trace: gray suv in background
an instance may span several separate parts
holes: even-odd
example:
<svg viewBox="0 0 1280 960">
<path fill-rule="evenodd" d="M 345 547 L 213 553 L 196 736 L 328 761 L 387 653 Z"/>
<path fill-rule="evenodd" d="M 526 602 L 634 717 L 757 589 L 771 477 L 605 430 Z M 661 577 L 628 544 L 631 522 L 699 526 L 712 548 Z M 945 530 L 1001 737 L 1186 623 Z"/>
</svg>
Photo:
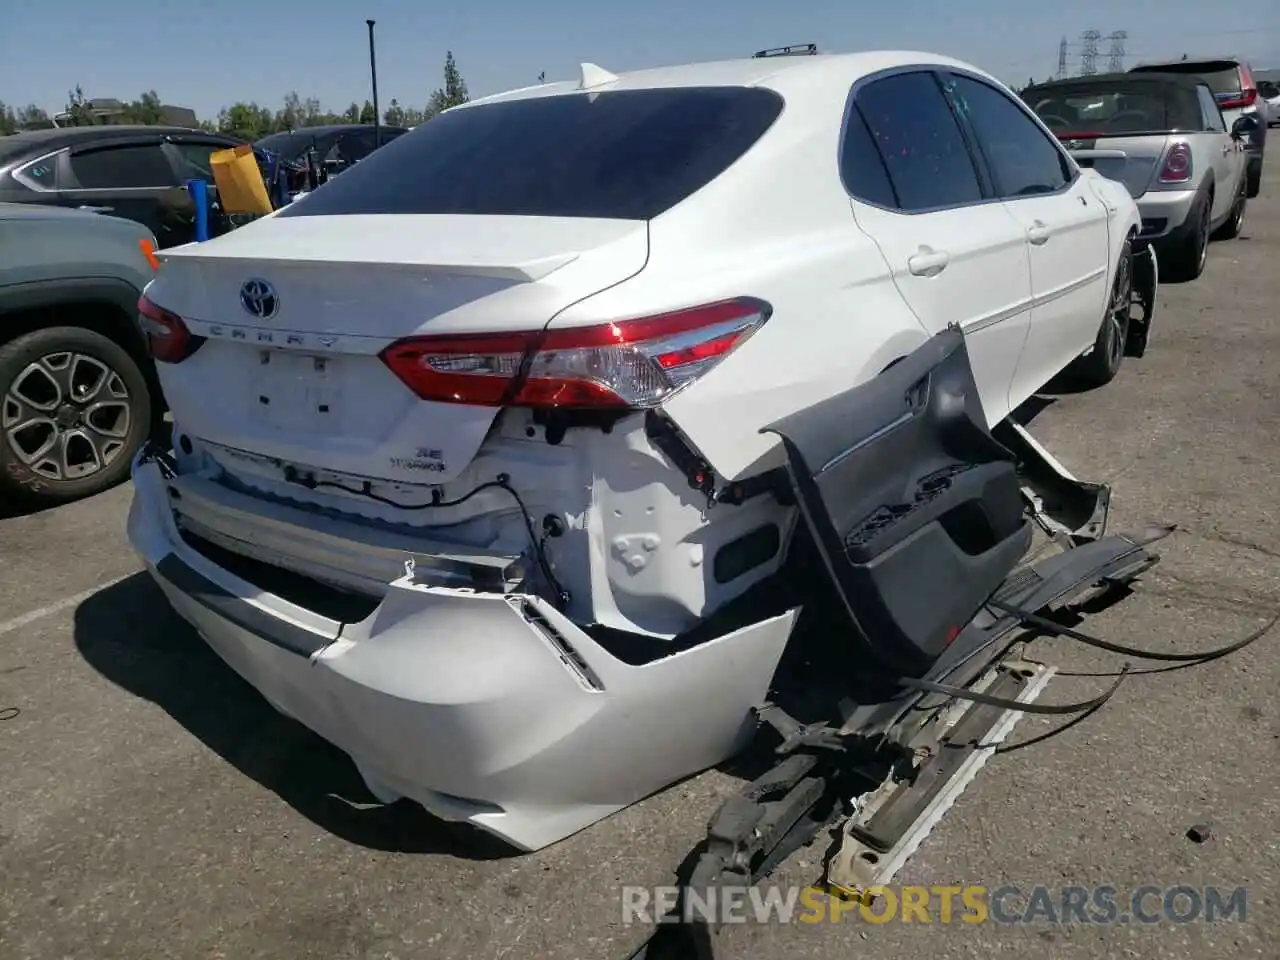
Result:
<svg viewBox="0 0 1280 960">
<path fill-rule="evenodd" d="M 51 505 L 89 496 L 127 478 L 134 454 L 162 422 L 163 401 L 138 320 L 137 304 L 141 291 L 154 274 L 156 238 L 144 225 L 121 218 L 45 205 L 0 203 L 0 504 Z"/>
<path fill-rule="evenodd" d="M 1253 70 L 1246 61 L 1237 57 L 1222 57 L 1146 63 L 1134 67 L 1130 72 L 1148 72 L 1193 74 L 1204 80 L 1213 92 L 1221 109 L 1228 130 L 1233 129 L 1236 119 L 1251 114 L 1258 122 L 1257 130 L 1246 142 L 1247 164 L 1247 197 L 1252 198 L 1259 194 L 1268 123 L 1266 102 L 1261 102 L 1258 86 L 1253 77 Z"/>
</svg>

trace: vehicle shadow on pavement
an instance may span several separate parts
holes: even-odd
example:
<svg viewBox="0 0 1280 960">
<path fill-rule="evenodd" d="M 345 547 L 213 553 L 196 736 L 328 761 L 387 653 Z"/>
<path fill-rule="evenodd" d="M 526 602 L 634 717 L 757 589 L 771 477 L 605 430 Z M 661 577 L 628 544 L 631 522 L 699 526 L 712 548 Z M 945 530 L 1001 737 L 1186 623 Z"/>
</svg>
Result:
<svg viewBox="0 0 1280 960">
<path fill-rule="evenodd" d="M 513 849 L 473 827 L 436 820 L 410 801 L 381 805 L 368 793 L 349 757 L 298 723 L 279 714 L 254 689 L 229 668 L 175 612 L 148 574 L 141 572 L 97 593 L 78 607 L 74 619 L 74 641 L 83 658 L 104 677 L 134 695 L 153 702 L 199 740 L 242 773 L 267 788 L 316 825 L 349 842 L 380 851 L 449 855 L 474 860 L 492 860 L 516 855 Z"/>
</svg>

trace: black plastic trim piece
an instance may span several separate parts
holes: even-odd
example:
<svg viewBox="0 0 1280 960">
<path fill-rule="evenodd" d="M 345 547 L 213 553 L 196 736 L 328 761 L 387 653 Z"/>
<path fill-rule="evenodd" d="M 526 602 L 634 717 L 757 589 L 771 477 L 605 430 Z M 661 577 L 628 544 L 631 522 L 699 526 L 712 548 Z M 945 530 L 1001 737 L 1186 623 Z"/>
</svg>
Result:
<svg viewBox="0 0 1280 960">
<path fill-rule="evenodd" d="M 332 643 L 337 638 L 323 636 L 278 619 L 226 590 L 192 568 L 175 553 L 170 553 L 157 564 L 157 573 L 181 592 L 207 609 L 271 644 L 297 655 L 309 658 Z"/>
</svg>

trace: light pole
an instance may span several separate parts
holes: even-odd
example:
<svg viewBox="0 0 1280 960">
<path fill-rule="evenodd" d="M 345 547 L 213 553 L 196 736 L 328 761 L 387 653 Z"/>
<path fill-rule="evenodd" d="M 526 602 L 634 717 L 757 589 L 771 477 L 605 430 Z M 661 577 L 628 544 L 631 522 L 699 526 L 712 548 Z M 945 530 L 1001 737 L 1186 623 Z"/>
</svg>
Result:
<svg viewBox="0 0 1280 960">
<path fill-rule="evenodd" d="M 381 121 L 379 111 L 377 84 L 375 47 L 374 38 L 374 30 L 375 20 L 368 18 L 367 22 L 369 37 L 369 46 L 373 101 L 375 134 L 375 150 L 381 146 L 380 133 Z"/>
</svg>

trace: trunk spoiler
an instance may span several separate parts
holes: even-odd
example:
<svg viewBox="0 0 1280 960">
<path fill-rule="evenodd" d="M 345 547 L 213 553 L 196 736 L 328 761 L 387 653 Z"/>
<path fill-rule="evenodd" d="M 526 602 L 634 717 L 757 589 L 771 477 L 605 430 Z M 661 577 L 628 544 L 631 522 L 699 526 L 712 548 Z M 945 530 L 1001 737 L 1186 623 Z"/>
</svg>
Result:
<svg viewBox="0 0 1280 960">
<path fill-rule="evenodd" d="M 321 264 L 337 267 L 362 264 L 377 265 L 380 269 L 420 271 L 503 280 L 520 283 L 536 282 L 579 258 L 579 252 L 568 252 L 512 263 L 403 261 L 389 264 L 374 254 L 367 257 L 346 255 L 340 261 L 319 255 L 312 257 L 270 257 L 271 267 Z M 196 264 L 226 264 L 238 261 L 261 263 L 262 255 L 206 253 L 202 243 L 155 252 L 157 259 L 162 263 L 172 260 Z"/>
</svg>

